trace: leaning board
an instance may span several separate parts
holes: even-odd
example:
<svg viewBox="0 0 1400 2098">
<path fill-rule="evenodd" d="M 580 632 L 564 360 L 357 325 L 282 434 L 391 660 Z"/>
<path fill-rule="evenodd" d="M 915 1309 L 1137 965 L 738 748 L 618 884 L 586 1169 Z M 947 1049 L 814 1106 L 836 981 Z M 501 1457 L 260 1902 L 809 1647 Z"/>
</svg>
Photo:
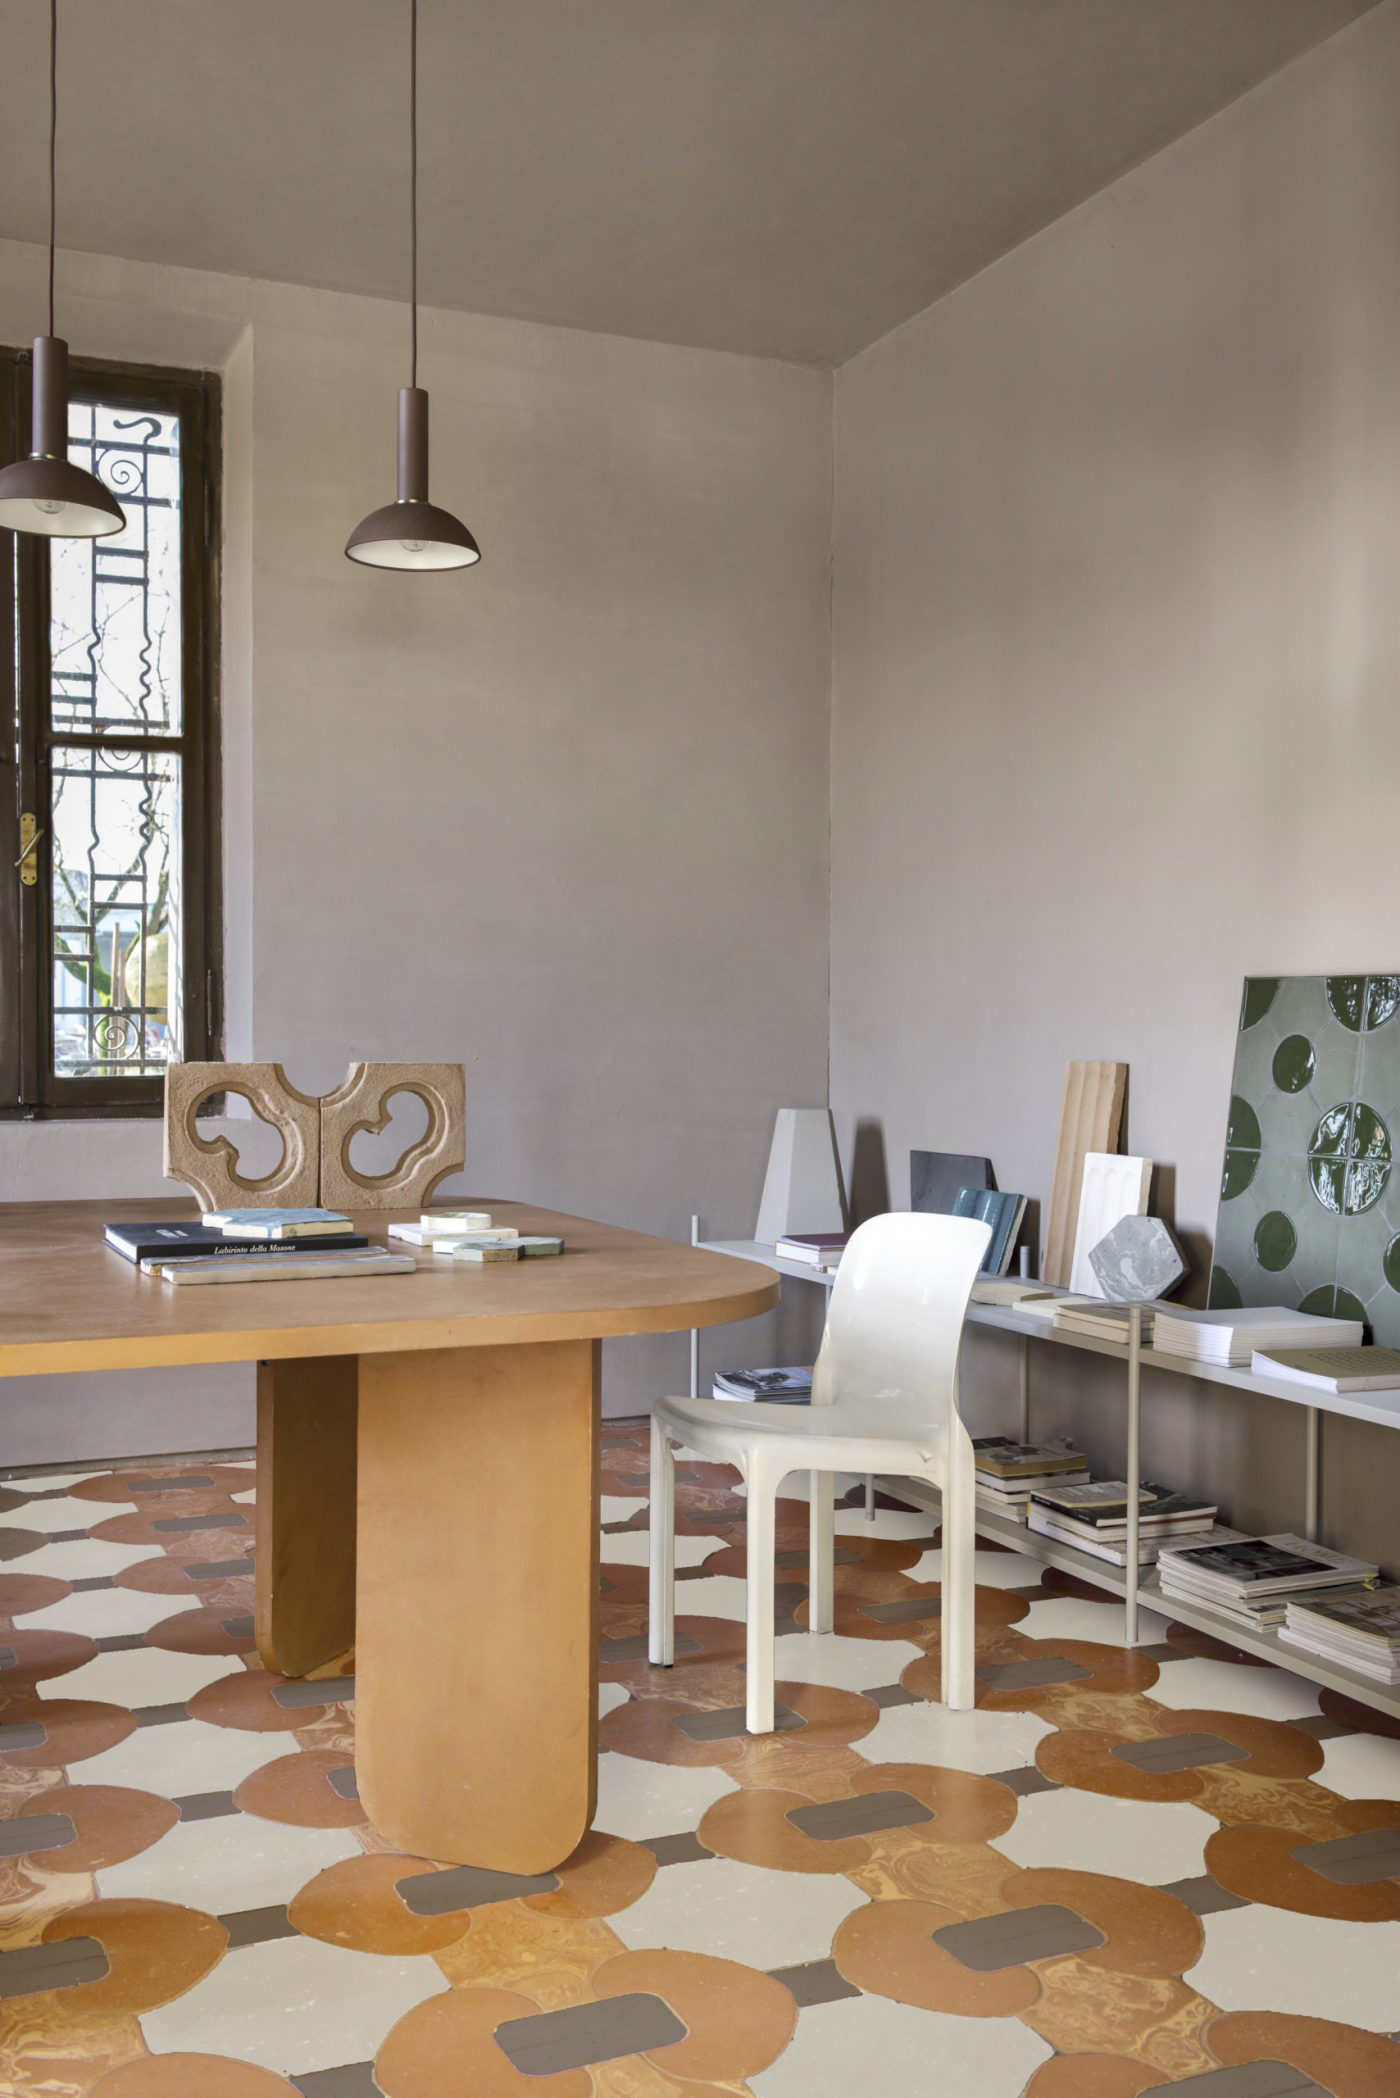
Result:
<svg viewBox="0 0 1400 2098">
<path fill-rule="evenodd" d="M 1104 1062 L 1072 1062 L 1068 1064 L 1042 1263 L 1042 1280 L 1059 1287 L 1069 1285 L 1082 1182 L 1085 1153 L 1116 1151 L 1127 1081 L 1127 1064 Z"/>
</svg>

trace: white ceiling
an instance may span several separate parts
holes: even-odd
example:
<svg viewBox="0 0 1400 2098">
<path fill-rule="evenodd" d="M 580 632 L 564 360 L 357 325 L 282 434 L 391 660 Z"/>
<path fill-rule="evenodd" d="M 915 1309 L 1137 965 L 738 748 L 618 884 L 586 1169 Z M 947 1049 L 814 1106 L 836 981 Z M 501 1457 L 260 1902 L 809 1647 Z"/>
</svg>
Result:
<svg viewBox="0 0 1400 2098">
<path fill-rule="evenodd" d="M 420 0 L 422 297 L 439 305 L 830 365 L 840 362 L 1371 7 L 1375 0 Z M 71 248 L 397 297 L 407 286 L 407 0 L 60 0 L 60 244 Z M 44 0 L 0 0 L 0 236 L 45 238 L 47 5 Z"/>
</svg>

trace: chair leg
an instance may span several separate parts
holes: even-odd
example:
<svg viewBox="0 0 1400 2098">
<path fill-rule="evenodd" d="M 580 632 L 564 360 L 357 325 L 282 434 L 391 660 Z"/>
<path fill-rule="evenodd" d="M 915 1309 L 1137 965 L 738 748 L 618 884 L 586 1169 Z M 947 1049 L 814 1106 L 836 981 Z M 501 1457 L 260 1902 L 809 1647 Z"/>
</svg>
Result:
<svg viewBox="0 0 1400 2098">
<path fill-rule="evenodd" d="M 761 1463 L 750 1467 L 747 1483 L 747 1673 L 746 1728 L 750 1734 L 771 1734 L 774 1723 L 774 1644 L 775 1506 L 778 1481 Z"/>
<path fill-rule="evenodd" d="M 970 1710 L 975 1702 L 975 1560 L 975 1486 L 971 1461 L 951 1465 L 942 1480 L 942 1552 L 941 1688 L 944 1704 L 955 1710 Z"/>
<path fill-rule="evenodd" d="M 834 1629 L 834 1526 L 833 1481 L 831 1475 L 813 1471 L 809 1476 L 809 1627 L 812 1632 L 831 1633 Z"/>
<path fill-rule="evenodd" d="M 649 1605 L 648 1650 L 651 1665 L 670 1667 L 674 1661 L 674 1450 L 666 1428 L 653 1416 L 651 1423 L 649 1537 Z"/>
<path fill-rule="evenodd" d="M 874 1523 L 876 1516 L 875 1487 L 873 1474 L 866 1474 L 865 1479 L 865 1518 L 867 1522 Z"/>
</svg>

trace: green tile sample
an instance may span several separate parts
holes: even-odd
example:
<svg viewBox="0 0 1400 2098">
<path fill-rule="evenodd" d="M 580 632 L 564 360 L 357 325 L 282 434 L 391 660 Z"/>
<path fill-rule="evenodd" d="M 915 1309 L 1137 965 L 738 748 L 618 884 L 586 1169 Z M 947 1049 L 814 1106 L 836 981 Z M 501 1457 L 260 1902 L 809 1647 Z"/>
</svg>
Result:
<svg viewBox="0 0 1400 2098">
<path fill-rule="evenodd" d="M 1280 1303 L 1306 1311 L 1363 1319 L 1376 1342 L 1400 1344 L 1400 976 L 1394 975 L 1247 979 L 1244 988 L 1227 1126 L 1209 1303 L 1220 1308 Z"/>
</svg>

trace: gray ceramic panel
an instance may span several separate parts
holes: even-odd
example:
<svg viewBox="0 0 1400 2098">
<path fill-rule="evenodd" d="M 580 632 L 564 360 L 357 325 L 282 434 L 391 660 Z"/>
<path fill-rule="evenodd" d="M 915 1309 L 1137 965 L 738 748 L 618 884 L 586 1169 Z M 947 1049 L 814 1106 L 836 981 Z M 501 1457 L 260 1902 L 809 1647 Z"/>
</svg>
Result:
<svg viewBox="0 0 1400 2098">
<path fill-rule="evenodd" d="M 770 1970 L 770 1977 L 790 1989 L 799 2009 L 861 1995 L 862 1991 L 843 1976 L 833 1960 L 829 1958 L 782 1969 Z"/>
<path fill-rule="evenodd" d="M 746 1716 L 744 1706 L 680 1715 L 674 1722 L 677 1728 L 696 1741 L 718 1741 L 737 1737 L 746 1732 Z M 805 1721 L 785 1705 L 776 1704 L 774 1710 L 774 1731 L 791 1730 L 805 1726 Z"/>
<path fill-rule="evenodd" d="M 621 1663 L 648 1659 L 649 1641 L 646 1632 L 601 1641 L 599 1647 L 599 1660 L 605 1664 Z M 677 1656 L 701 1651 L 701 1643 L 692 1636 L 677 1632 L 674 1637 L 674 1652 Z"/>
<path fill-rule="evenodd" d="M 1232 1893 L 1223 1887 L 1208 1873 L 1166 1885 L 1161 1890 L 1179 1900 L 1196 1915 L 1203 1916 L 1250 1905 L 1247 1899 Z"/>
<path fill-rule="evenodd" d="M 314 1680 L 296 1679 L 279 1684 L 273 1691 L 274 1701 L 284 1709 L 298 1709 L 352 1701 L 355 1696 L 355 1677 L 347 1676 Z"/>
<path fill-rule="evenodd" d="M 212 1580 L 253 1574 L 255 1567 L 254 1555 L 250 1554 L 245 1557 L 215 1562 L 203 1562 L 187 1565 L 184 1570 L 187 1579 L 193 1582 Z"/>
<path fill-rule="evenodd" d="M 14 1649 L 9 1647 L 0 1647 L 0 1673 L 16 1666 L 18 1657 Z"/>
<path fill-rule="evenodd" d="M 238 1527 L 247 1527 L 246 1517 L 241 1513 L 210 1515 L 195 1515 L 155 1519 L 151 1525 L 156 1531 L 174 1533 L 190 1533 L 203 1530 L 220 1530 Z"/>
<path fill-rule="evenodd" d="M 908 1793 L 892 1790 L 818 1803 L 789 1811 L 785 1818 L 802 1833 L 820 1842 L 830 1842 L 930 1821 L 934 1818 L 932 1809 Z"/>
<path fill-rule="evenodd" d="M 897 1683 L 873 1688 L 860 1693 L 878 1707 L 884 1709 L 923 1702 L 918 1695 Z"/>
<path fill-rule="evenodd" d="M 248 1614 L 220 1620 L 221 1628 L 230 1638 L 253 1637 L 255 1630 L 255 1621 L 252 1615 Z"/>
<path fill-rule="evenodd" d="M 146 1646 L 148 1643 L 143 1634 L 128 1634 L 124 1635 L 109 1635 L 99 1639 L 95 1642 L 101 1652 L 112 1652 L 129 1651 Z"/>
<path fill-rule="evenodd" d="M 132 1479 L 123 1481 L 124 1487 L 134 1495 L 141 1495 L 192 1490 L 213 1487 L 215 1482 L 212 1476 L 205 1474 L 185 1474 L 148 1481 Z"/>
<path fill-rule="evenodd" d="M 93 1576 L 70 1581 L 69 1586 L 73 1593 L 91 1592 L 115 1586 L 114 1576 Z"/>
<path fill-rule="evenodd" d="M 1288 1723 L 1320 1742 L 1353 1734 L 1358 1730 L 1346 1723 L 1319 1713 L 1291 1719 Z"/>
<path fill-rule="evenodd" d="M 224 1817 L 239 1812 L 231 1791 L 216 1791 L 178 1797 L 174 1802 L 182 1821 L 190 1821 Z"/>
<path fill-rule="evenodd" d="M 41 1722 L 22 1721 L 16 1722 L 0 1723 L 0 1754 L 15 1753 L 43 1746 L 47 1740 L 47 1730 Z"/>
<path fill-rule="evenodd" d="M 353 1766 L 347 1766 L 327 1773 L 327 1782 L 338 1797 L 347 1801 L 358 1801 L 359 1797 L 356 1775 Z"/>
<path fill-rule="evenodd" d="M 272 1905 L 223 1915 L 218 1919 L 229 1933 L 228 1950 L 300 1935 L 289 1921 L 285 1905 Z"/>
<path fill-rule="evenodd" d="M 518 1875 L 470 1866 L 459 1866 L 440 1871 L 410 1874 L 396 1882 L 396 1891 L 410 1912 L 421 1917 L 437 1916 L 556 1890 L 560 1884 L 557 1874 Z"/>
<path fill-rule="evenodd" d="M 1290 1857 L 1338 1885 L 1360 1886 L 1400 1877 L 1400 1829 L 1384 1828 L 1292 1848 Z"/>
<path fill-rule="evenodd" d="M 189 1716 L 186 1706 L 182 1703 L 172 1703 L 162 1705 L 133 1709 L 138 1727 L 145 1727 L 176 1723 L 187 1720 Z"/>
<path fill-rule="evenodd" d="M 290 2077 L 291 2085 L 305 2098 L 382 2098 L 381 2088 L 374 2078 L 372 2062 L 363 2062 Z"/>
<path fill-rule="evenodd" d="M 941 1618 L 941 1597 L 917 1597 L 884 1603 L 859 1605 L 860 1614 L 876 1622 L 892 1624 Z"/>
<path fill-rule="evenodd" d="M 658 1865 L 663 1866 L 703 1861 L 713 1858 L 715 1854 L 704 1846 L 692 1831 L 642 1840 L 640 1846 L 651 1851 Z"/>
<path fill-rule="evenodd" d="M 994 1178 L 990 1159 L 976 1156 L 917 1150 L 910 1150 L 911 1209 L 917 1212 L 951 1214 L 956 1195 L 961 1187 L 992 1188 Z"/>
<path fill-rule="evenodd" d="M 495 2040 L 517 2071 L 524 2075 L 540 2077 L 665 2047 L 687 2037 L 687 2029 L 661 1998 L 651 1994 L 632 1994 L 504 2022 L 495 2029 Z"/>
<path fill-rule="evenodd" d="M 1011 1690 L 1042 1687 L 1089 1678 L 1093 1672 L 1061 1656 L 1047 1656 L 1014 1663 L 984 1665 L 976 1670 L 976 1678 L 989 1688 Z"/>
<path fill-rule="evenodd" d="M 77 1936 L 51 1944 L 42 1944 L 0 1953 L 0 2000 L 104 1980 L 110 1969 L 105 1952 L 98 1940 Z"/>
<path fill-rule="evenodd" d="M 1035 1766 L 1027 1766 L 993 1774 L 993 1780 L 1006 1786 L 1019 1797 L 1026 1797 L 1050 1790 L 1064 1789 L 1061 1784 L 1046 1777 Z"/>
<path fill-rule="evenodd" d="M 26 1815 L 0 1822 L 0 1858 L 9 1858 L 61 1848 L 74 1841 L 75 1831 L 70 1818 L 63 1814 Z"/>
<path fill-rule="evenodd" d="M 1193 1733 L 1119 1744 L 1110 1751 L 1114 1757 L 1145 1773 L 1161 1774 L 1248 1760 L 1249 1751 L 1210 1733 Z"/>
<path fill-rule="evenodd" d="M 1055 1903 L 1017 1910 L 947 1926 L 933 1933 L 933 1941 L 971 1971 L 988 1973 L 1029 1962 L 1097 1948 L 1106 1942 L 1104 1934 L 1071 1910 Z"/>
</svg>

